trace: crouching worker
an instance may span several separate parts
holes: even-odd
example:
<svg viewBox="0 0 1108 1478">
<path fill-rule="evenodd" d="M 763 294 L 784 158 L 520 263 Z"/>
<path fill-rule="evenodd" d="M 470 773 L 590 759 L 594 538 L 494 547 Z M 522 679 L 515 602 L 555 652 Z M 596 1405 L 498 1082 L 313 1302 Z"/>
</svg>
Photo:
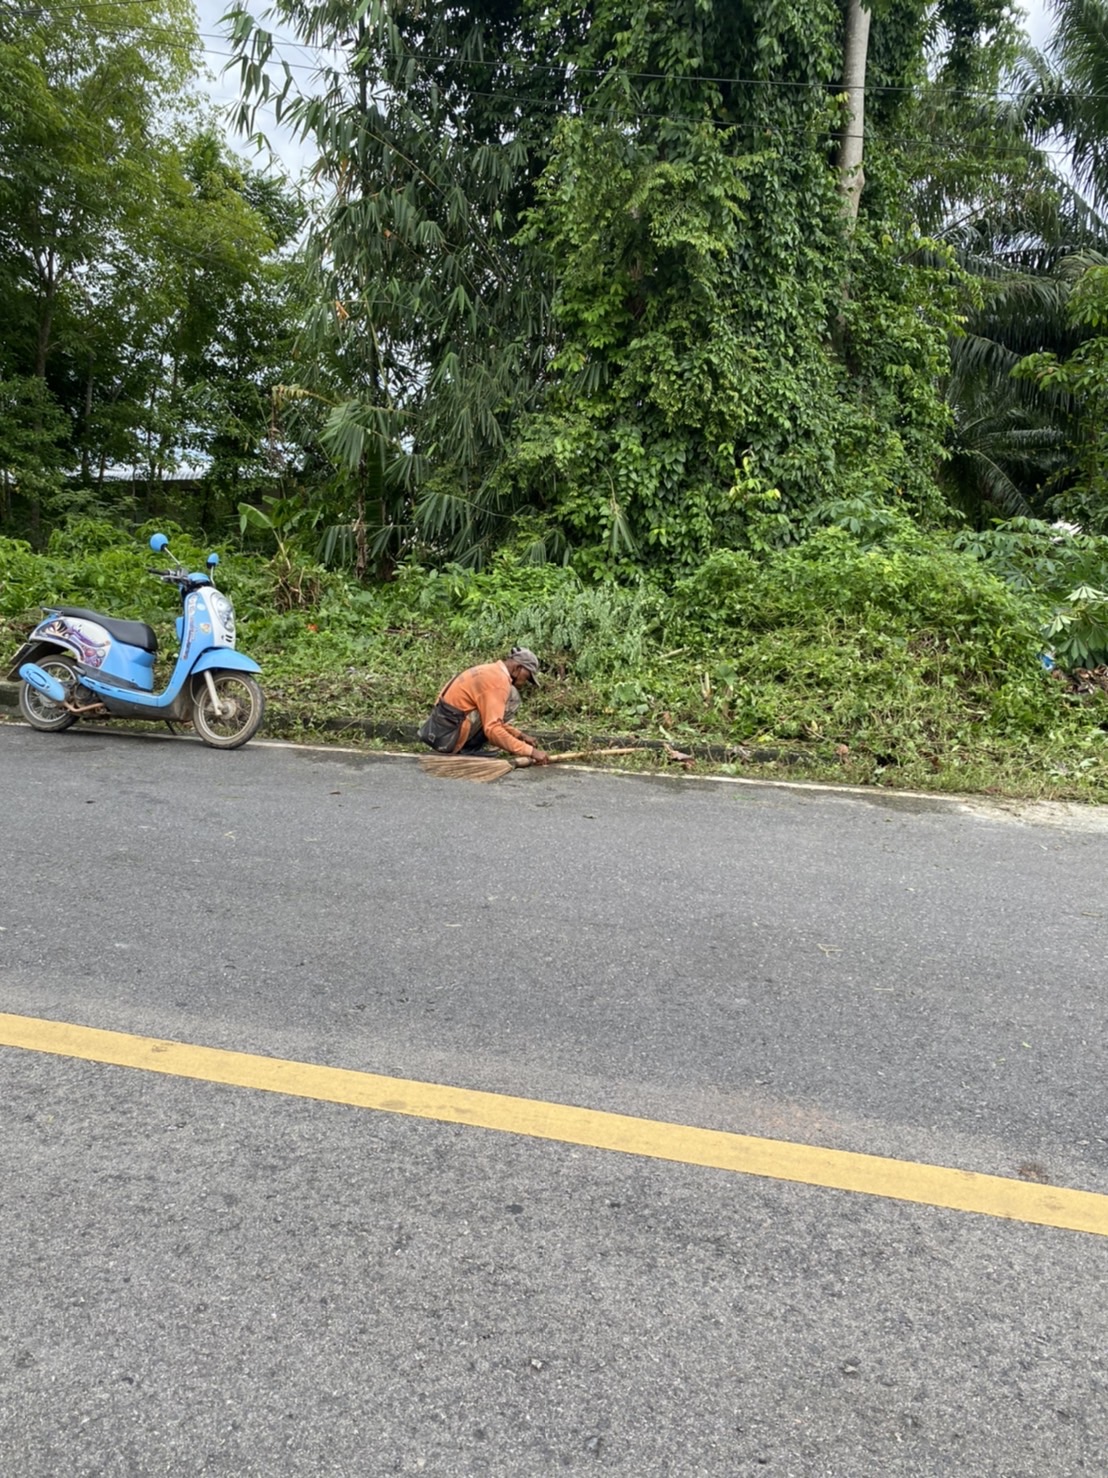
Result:
<svg viewBox="0 0 1108 1478">
<path fill-rule="evenodd" d="M 489 744 L 514 755 L 525 756 L 540 766 L 549 763 L 549 755 L 538 746 L 537 740 L 513 726 L 511 720 L 520 701 L 522 688 L 527 684 L 537 684 L 538 658 L 528 649 L 515 646 L 504 660 L 474 666 L 451 679 L 441 691 L 433 709 L 418 731 L 418 737 L 437 752 L 449 754 L 474 754 Z"/>
</svg>

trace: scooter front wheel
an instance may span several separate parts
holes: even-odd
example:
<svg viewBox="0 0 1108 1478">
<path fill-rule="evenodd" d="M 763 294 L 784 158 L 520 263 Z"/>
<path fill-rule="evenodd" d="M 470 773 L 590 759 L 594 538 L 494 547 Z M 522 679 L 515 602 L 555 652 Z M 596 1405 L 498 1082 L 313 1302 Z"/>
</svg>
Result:
<svg viewBox="0 0 1108 1478">
<path fill-rule="evenodd" d="M 204 744 L 223 749 L 232 749 L 246 744 L 258 730 L 264 714 L 264 697 L 261 689 L 252 676 L 240 671 L 227 670 L 211 672 L 212 686 L 208 683 L 206 674 L 196 674 L 192 680 L 193 724 Z M 213 703 L 212 687 L 216 696 Z"/>
<path fill-rule="evenodd" d="M 19 690 L 19 709 L 26 722 L 35 729 L 45 732 L 59 732 L 68 728 L 77 721 L 78 715 L 69 711 L 61 704 L 54 702 L 38 689 L 23 680 Z M 72 659 L 60 653 L 53 653 L 38 658 L 37 665 L 71 691 L 78 680 L 78 674 Z"/>
</svg>

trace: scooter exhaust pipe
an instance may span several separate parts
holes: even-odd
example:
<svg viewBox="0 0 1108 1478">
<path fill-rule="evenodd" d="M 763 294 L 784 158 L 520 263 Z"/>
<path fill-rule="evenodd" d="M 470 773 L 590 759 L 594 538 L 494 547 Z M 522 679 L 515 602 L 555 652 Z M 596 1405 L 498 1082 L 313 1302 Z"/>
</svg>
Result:
<svg viewBox="0 0 1108 1478">
<path fill-rule="evenodd" d="M 51 701 L 57 704 L 64 704 L 66 697 L 65 690 L 60 682 L 50 674 L 34 663 L 24 663 L 19 670 L 20 677 L 31 686 L 41 692 Z"/>
</svg>

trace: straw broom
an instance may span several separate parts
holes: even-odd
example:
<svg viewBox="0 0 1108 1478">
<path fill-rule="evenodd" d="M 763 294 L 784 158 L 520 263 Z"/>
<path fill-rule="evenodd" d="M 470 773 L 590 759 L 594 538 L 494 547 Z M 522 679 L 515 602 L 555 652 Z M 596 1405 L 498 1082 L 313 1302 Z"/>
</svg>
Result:
<svg viewBox="0 0 1108 1478">
<path fill-rule="evenodd" d="M 479 783 L 486 783 L 497 780 L 514 769 L 530 767 L 534 762 L 528 757 L 519 756 L 508 759 L 486 758 L 473 756 L 432 754 L 420 758 L 421 769 L 439 778 L 466 780 Z M 570 752 L 550 756 L 550 763 L 590 759 L 601 756 L 620 755 L 635 752 L 638 746 Z"/>
</svg>

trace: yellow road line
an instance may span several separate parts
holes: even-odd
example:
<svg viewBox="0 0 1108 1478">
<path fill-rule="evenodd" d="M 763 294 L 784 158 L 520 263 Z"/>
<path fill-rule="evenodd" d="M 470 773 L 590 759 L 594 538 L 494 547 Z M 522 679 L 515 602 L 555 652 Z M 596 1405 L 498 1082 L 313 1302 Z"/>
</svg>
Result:
<svg viewBox="0 0 1108 1478">
<path fill-rule="evenodd" d="M 803 1145 L 486 1092 L 433 1084 L 0 1013 L 0 1045 L 193 1079 L 511 1133 L 582 1146 L 900 1200 L 1108 1237 L 1108 1195 L 845 1151 Z"/>
</svg>

